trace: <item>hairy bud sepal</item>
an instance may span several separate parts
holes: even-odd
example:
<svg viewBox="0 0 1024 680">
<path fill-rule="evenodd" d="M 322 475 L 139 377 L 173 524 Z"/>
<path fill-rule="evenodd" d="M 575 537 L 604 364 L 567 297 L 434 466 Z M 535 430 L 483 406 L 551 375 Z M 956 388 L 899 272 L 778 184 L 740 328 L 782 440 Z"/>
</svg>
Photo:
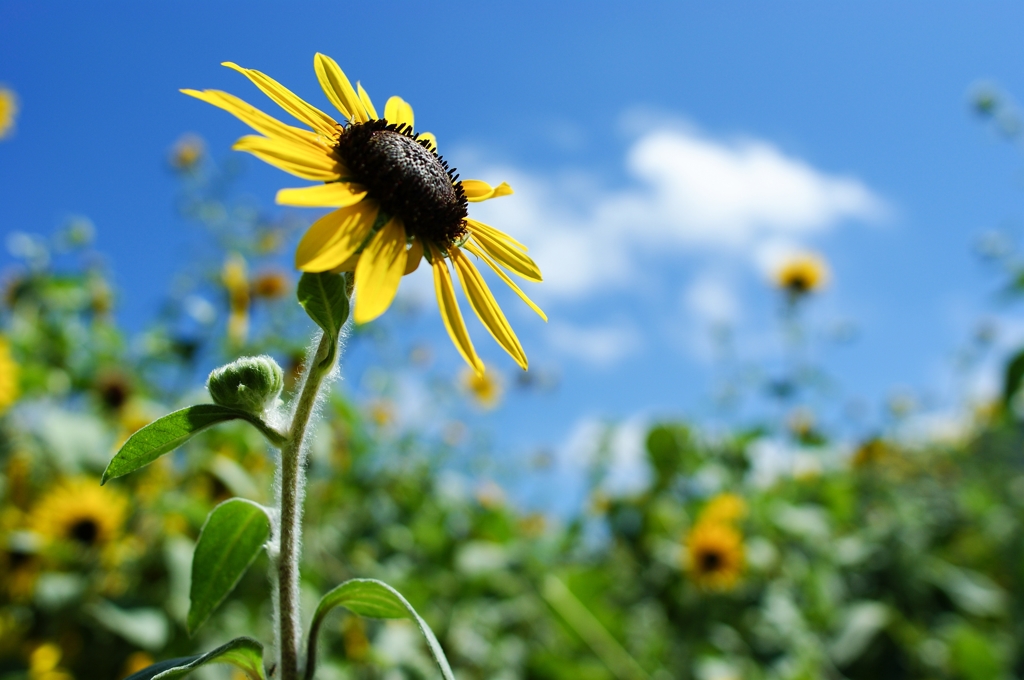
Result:
<svg viewBox="0 0 1024 680">
<path fill-rule="evenodd" d="M 207 387 L 214 402 L 219 405 L 239 409 L 258 416 L 263 414 L 267 408 L 274 405 L 283 388 L 283 372 L 279 365 L 269 356 L 263 355 L 254 357 L 243 357 L 231 363 L 216 369 L 211 373 L 207 381 Z"/>
</svg>

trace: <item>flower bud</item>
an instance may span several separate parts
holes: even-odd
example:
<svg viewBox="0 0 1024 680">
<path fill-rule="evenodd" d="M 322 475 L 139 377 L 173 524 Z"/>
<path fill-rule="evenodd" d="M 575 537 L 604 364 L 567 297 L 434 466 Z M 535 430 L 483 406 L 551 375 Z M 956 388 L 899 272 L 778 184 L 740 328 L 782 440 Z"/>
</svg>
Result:
<svg viewBox="0 0 1024 680">
<path fill-rule="evenodd" d="M 229 364 L 216 369 L 210 375 L 207 382 L 207 387 L 214 402 L 219 405 L 236 408 L 259 415 L 276 400 L 283 387 L 283 373 L 278 364 L 269 356 L 263 355 L 255 357 L 243 357 Z"/>
</svg>

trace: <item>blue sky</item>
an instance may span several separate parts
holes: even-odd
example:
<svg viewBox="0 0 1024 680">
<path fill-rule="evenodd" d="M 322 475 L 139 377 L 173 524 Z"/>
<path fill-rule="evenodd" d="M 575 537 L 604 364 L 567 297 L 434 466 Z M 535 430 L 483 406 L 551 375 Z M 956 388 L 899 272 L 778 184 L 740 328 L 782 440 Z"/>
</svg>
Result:
<svg viewBox="0 0 1024 680">
<path fill-rule="evenodd" d="M 446 158 L 466 176 L 512 183 L 518 192 L 473 212 L 531 244 L 548 282 L 529 289 L 552 318 L 545 326 L 510 295 L 501 297 L 535 367 L 561 375 L 557 392 L 514 397 L 484 421 L 510 453 L 563 444 L 595 417 L 631 418 L 654 414 L 707 416 L 718 374 L 708 349 L 708 328 L 718 320 L 732 323 L 740 356 L 770 367 L 778 364 L 777 298 L 765 285 L 766 272 L 787 248 L 814 248 L 832 263 L 832 286 L 806 309 L 817 358 L 837 380 L 840 401 L 861 400 L 871 406 L 863 430 L 878 422 L 878 407 L 895 387 L 950 396 L 949 360 L 981 318 L 1003 319 L 1012 346 L 1015 308 L 992 306 L 999 279 L 970 252 L 979 233 L 1021 220 L 1021 155 L 971 115 L 970 88 L 987 79 L 1024 99 L 1024 5 L 1018 2 L 790 3 L 409 3 L 106 3 L 100 6 L 0 0 L 0 81 L 18 91 L 22 108 L 16 136 L 0 145 L 0 230 L 47 232 L 72 213 L 91 217 L 122 292 L 122 318 L 141 327 L 188 251 L 189 230 L 171 211 L 176 186 L 162 163 L 168 147 L 185 131 L 199 132 L 218 156 L 246 129 L 233 118 L 177 93 L 181 87 L 226 89 L 272 112 L 273 106 L 239 75 L 217 65 L 226 59 L 267 72 L 319 106 L 328 107 L 312 72 L 313 53 L 329 53 L 379 101 L 398 93 L 415 106 L 418 126 L 436 133 Z M 245 190 L 269 205 L 275 190 L 295 180 L 254 160 L 247 163 Z M 470 327 L 484 356 L 512 376 L 515 368 L 478 326 Z M 857 341 L 839 347 L 821 338 L 831 329 L 853 325 Z M 403 283 L 403 295 L 429 295 L 423 278 Z M 442 339 L 440 321 L 428 314 L 421 331 Z M 456 352 L 444 350 L 440 360 L 458 372 Z"/>
</svg>

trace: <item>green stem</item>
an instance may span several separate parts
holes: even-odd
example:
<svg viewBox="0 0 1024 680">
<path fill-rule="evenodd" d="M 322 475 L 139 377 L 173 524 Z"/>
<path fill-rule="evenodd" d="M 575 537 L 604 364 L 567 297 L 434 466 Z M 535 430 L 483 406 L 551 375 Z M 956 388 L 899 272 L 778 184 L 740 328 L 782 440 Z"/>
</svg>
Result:
<svg viewBox="0 0 1024 680">
<path fill-rule="evenodd" d="M 301 533 L 303 482 L 301 466 L 302 452 L 308 425 L 324 378 L 332 367 L 335 352 L 331 335 L 324 332 L 314 354 L 308 358 L 308 373 L 297 401 L 287 439 L 281 449 L 280 500 L 280 543 L 278 559 L 279 611 L 280 677 L 284 680 L 299 680 L 299 648 L 301 633 L 299 593 L 299 573 Z"/>
<path fill-rule="evenodd" d="M 649 680 L 650 676 L 593 614 L 569 589 L 560 579 L 550 574 L 545 577 L 541 590 L 542 596 L 564 619 L 605 664 L 615 677 L 621 680 Z"/>
</svg>

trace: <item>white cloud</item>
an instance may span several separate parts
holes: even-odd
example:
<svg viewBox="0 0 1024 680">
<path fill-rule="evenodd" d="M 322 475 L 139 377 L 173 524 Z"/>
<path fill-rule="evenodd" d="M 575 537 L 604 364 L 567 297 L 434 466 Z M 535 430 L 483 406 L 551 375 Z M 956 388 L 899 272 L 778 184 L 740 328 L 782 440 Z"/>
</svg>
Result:
<svg viewBox="0 0 1024 680">
<path fill-rule="evenodd" d="M 582 327 L 563 322 L 552 322 L 548 329 L 548 340 L 553 347 L 567 355 L 597 366 L 607 366 L 637 351 L 642 345 L 641 336 L 633 326 L 620 324 L 616 325 Z"/>
<path fill-rule="evenodd" d="M 626 420 L 613 424 L 591 417 L 582 418 L 575 423 L 557 455 L 561 472 L 567 479 L 579 479 L 599 461 L 607 466 L 602 488 L 605 492 L 615 496 L 638 492 L 649 484 L 651 474 L 646 455 L 646 438 L 649 422 L 645 416 L 636 415 Z"/>
<path fill-rule="evenodd" d="M 740 318 L 740 303 L 731 286 L 723 277 L 710 274 L 705 274 L 695 279 L 684 291 L 684 305 L 689 312 L 702 321 L 713 324 L 719 324 L 723 323 L 734 324 Z"/>
<path fill-rule="evenodd" d="M 886 213 L 885 203 L 858 179 L 826 173 L 766 142 L 754 139 L 724 140 L 679 127 L 664 127 L 647 131 L 632 144 L 624 159 L 625 167 L 636 182 L 632 187 L 602 188 L 580 181 L 579 176 L 544 178 L 506 168 L 490 168 L 479 174 L 486 179 L 507 179 L 516 190 L 516 198 L 491 201 L 473 207 L 474 216 L 508 231 L 531 246 L 531 254 L 545 273 L 545 284 L 534 289 L 539 297 L 580 297 L 602 288 L 632 284 L 646 271 L 639 262 L 642 253 L 725 252 L 751 255 L 773 243 L 799 240 L 828 230 L 847 219 L 878 220 Z"/>
<path fill-rule="evenodd" d="M 650 198 L 672 234 L 683 241 L 744 245 L 759 236 L 786 234 L 799 235 L 822 230 L 843 219 L 851 217 L 877 217 L 881 210 L 880 203 L 862 183 L 854 179 L 828 175 L 799 160 L 785 155 L 770 143 L 758 140 L 722 141 L 674 130 L 654 131 L 637 141 L 628 154 L 628 166 L 634 175 L 646 181 L 652 189 Z"/>
</svg>

